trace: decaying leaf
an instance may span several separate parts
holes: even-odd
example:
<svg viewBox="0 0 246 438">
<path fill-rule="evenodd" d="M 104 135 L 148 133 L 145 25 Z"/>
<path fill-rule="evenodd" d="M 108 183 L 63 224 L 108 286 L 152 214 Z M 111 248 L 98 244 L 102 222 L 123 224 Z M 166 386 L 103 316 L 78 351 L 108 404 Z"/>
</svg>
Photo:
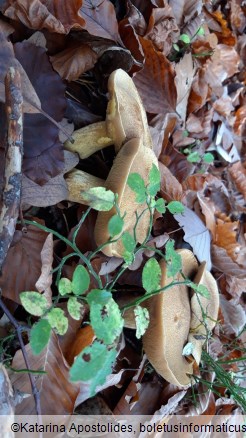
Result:
<svg viewBox="0 0 246 438">
<path fill-rule="evenodd" d="M 45 370 L 47 374 L 37 375 L 35 383 L 40 392 L 41 410 L 43 415 L 68 415 L 72 413 L 74 408 L 75 402 L 79 389 L 78 384 L 72 384 L 68 379 L 69 368 L 61 352 L 58 341 L 57 336 L 53 333 L 47 346 L 39 356 L 34 356 L 31 351 L 30 344 L 26 345 L 26 350 L 31 369 L 34 370 Z M 28 374 L 10 373 L 10 379 L 12 384 L 15 389 L 23 392 L 32 394 Z M 17 415 L 28 415 L 35 414 L 35 406 L 32 396 L 21 402 L 16 408 Z M 12 367 L 18 369 L 25 369 L 26 367 L 21 350 L 18 350 L 13 358 Z"/>
<path fill-rule="evenodd" d="M 176 75 L 175 79 L 175 83 L 177 91 L 177 102 L 176 111 L 184 121 L 186 120 L 187 104 L 192 83 L 195 72 L 195 67 L 194 69 L 191 53 L 187 53 L 180 61 L 175 67 Z"/>
<path fill-rule="evenodd" d="M 63 149 L 58 137 L 59 130 L 55 125 L 41 114 L 26 114 L 24 122 L 24 155 L 23 170 L 25 175 L 37 183 L 43 185 L 51 178 L 62 172 L 64 160 Z M 50 63 L 45 49 L 26 42 L 15 44 L 14 48 L 16 56 L 25 70 L 37 93 L 40 98 L 43 110 L 45 111 L 58 122 L 62 120 L 65 110 L 64 85 L 59 75 L 54 72 Z"/>
<path fill-rule="evenodd" d="M 118 25 L 116 17 L 115 10 L 113 4 L 109 0 L 105 0 L 102 2 L 98 2 L 94 5 L 90 0 L 84 0 L 82 7 L 80 10 L 80 14 L 85 21 L 84 27 L 90 34 L 115 41 L 120 43 L 120 39 L 118 31 Z"/>
<path fill-rule="evenodd" d="M 16 0 L 13 4 L 12 0 L 8 0 L 1 3 L 1 12 L 3 12 L 5 16 L 21 22 L 29 28 L 34 29 L 41 29 L 45 28 L 52 32 L 61 33 L 68 33 L 71 28 L 81 28 L 84 24 L 84 19 L 77 13 L 82 4 L 82 0 L 73 0 L 69 2 L 65 0 L 55 0 L 51 2 L 43 0 Z"/>
<path fill-rule="evenodd" d="M 176 101 L 177 97 L 176 88 L 174 81 L 175 74 L 172 65 L 162 53 L 155 50 L 152 42 L 144 39 L 140 37 L 140 41 L 145 55 L 145 61 L 144 68 L 139 72 L 137 72 L 133 79 L 136 86 L 143 101 L 146 110 L 152 114 L 174 112 L 176 105 Z"/>
<path fill-rule="evenodd" d="M 175 16 L 178 26 L 182 25 L 182 23 L 186 23 L 195 15 L 196 15 L 200 14 L 202 5 L 202 1 L 200 0 L 182 0 L 178 2 L 174 0 L 170 0 L 169 3 L 172 8 L 174 16 Z"/>
<path fill-rule="evenodd" d="M 41 252 L 45 241 L 47 237 L 47 233 L 39 229 L 33 225 L 28 225 L 26 233 L 19 230 L 15 232 L 12 245 L 9 250 L 3 266 L 2 275 L 0 278 L 0 285 L 4 297 L 8 298 L 20 304 L 19 293 L 23 291 L 35 290 L 35 285 L 41 273 Z M 12 269 L 8 269 L 10 265 Z"/>
<path fill-rule="evenodd" d="M 204 224 L 201 220 L 193 211 L 186 207 L 182 214 L 175 214 L 174 216 L 177 221 L 184 231 L 184 240 L 190 244 L 192 248 L 194 253 L 197 257 L 200 262 L 205 261 L 207 262 L 207 269 L 211 271 L 210 242 L 211 238 L 208 230 Z"/>
</svg>

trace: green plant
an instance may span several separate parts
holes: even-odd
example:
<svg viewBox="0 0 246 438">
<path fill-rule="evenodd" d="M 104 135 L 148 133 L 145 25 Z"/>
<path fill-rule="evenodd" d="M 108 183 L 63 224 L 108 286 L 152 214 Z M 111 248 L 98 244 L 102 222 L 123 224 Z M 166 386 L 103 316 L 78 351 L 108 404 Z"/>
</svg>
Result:
<svg viewBox="0 0 246 438">
<path fill-rule="evenodd" d="M 197 29 L 197 30 L 191 38 L 188 34 L 184 33 L 179 36 L 178 42 L 173 44 L 174 53 L 171 56 L 171 61 L 176 60 L 177 62 L 177 58 L 181 58 L 183 55 L 185 53 L 191 49 L 191 45 L 197 35 L 202 36 L 204 36 L 205 32 L 203 27 L 202 26 Z M 204 57 L 211 56 L 213 53 L 212 49 L 211 51 L 206 51 L 196 54 L 192 54 L 193 57 Z"/>
<path fill-rule="evenodd" d="M 139 338 L 143 335 L 148 325 L 149 316 L 146 308 L 139 306 L 142 302 L 156 294 L 166 291 L 176 284 L 174 280 L 168 285 L 160 288 L 161 271 L 158 261 L 154 258 L 147 261 L 144 266 L 142 274 L 142 285 L 146 292 L 144 295 L 120 309 L 113 296 L 118 279 L 133 261 L 138 251 L 145 248 L 154 250 L 157 256 L 165 259 L 168 267 L 168 277 L 174 277 L 181 269 L 181 257 L 174 249 L 174 240 L 167 241 L 165 254 L 159 250 L 149 247 L 147 243 L 152 229 L 154 208 L 163 214 L 167 209 L 173 214 L 182 212 L 184 207 L 180 202 L 174 201 L 167 203 L 162 199 L 155 199 L 160 187 L 160 172 L 154 164 L 149 175 L 148 183 L 146 186 L 140 175 L 135 173 L 129 175 L 128 184 L 135 194 L 137 202 L 146 206 L 140 215 L 136 214 L 136 222 L 131 233 L 122 231 L 124 226 L 124 217 L 121 213 L 117 201 L 117 195 L 103 187 L 99 187 L 88 190 L 86 195 L 91 205 L 83 215 L 73 234 L 71 241 L 51 229 L 32 221 L 25 221 L 59 237 L 74 251 L 62 259 L 59 265 L 53 272 L 57 272 L 56 284 L 58 288 L 58 295 L 53 298 L 53 302 L 50 306 L 47 299 L 44 295 L 34 291 L 27 291 L 20 293 L 21 302 L 26 311 L 39 319 L 30 329 L 30 343 L 32 351 L 36 355 L 40 354 L 49 341 L 52 329 L 59 335 L 64 335 L 68 328 L 68 321 L 64 311 L 58 305 L 60 300 L 66 300 L 67 310 L 72 318 L 79 319 L 81 307 L 85 305 L 89 307 L 90 315 L 90 323 L 96 335 L 96 339 L 90 346 L 86 347 L 76 359 L 70 370 L 70 381 L 90 381 L 91 396 L 95 393 L 96 387 L 104 382 L 111 369 L 117 354 L 116 349 L 119 337 L 123 329 L 123 314 L 126 309 L 134 306 L 137 330 L 135 335 Z M 80 227 L 92 207 L 97 210 L 109 210 L 114 206 L 116 213 L 107 224 L 110 237 L 108 241 L 86 256 L 82 254 L 76 245 L 76 237 Z M 125 250 L 123 254 L 124 261 L 113 279 L 103 286 L 100 275 L 96 273 L 91 262 L 94 256 L 105 246 L 119 239 L 122 240 Z M 136 238 L 136 227 L 145 211 L 149 211 L 150 215 L 149 229 L 145 240 L 141 245 L 137 245 Z M 72 280 L 61 276 L 63 265 L 69 258 L 76 256 L 83 264 L 78 264 L 73 274 Z M 184 277 L 183 281 L 178 284 L 187 284 L 197 292 L 206 295 L 207 291 L 194 284 Z M 94 277 L 98 287 L 89 291 L 90 276 Z"/>
</svg>

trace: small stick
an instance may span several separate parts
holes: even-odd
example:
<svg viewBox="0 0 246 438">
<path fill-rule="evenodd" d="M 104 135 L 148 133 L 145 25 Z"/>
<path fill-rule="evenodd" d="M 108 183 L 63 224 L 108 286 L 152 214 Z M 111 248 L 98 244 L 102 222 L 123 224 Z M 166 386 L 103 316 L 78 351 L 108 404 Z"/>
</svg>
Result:
<svg viewBox="0 0 246 438">
<path fill-rule="evenodd" d="M 8 134 L 7 133 L 6 156 L 5 164 L 4 185 L 3 194 L 0 211 L 0 270 L 1 270 L 14 234 L 15 228 L 19 213 L 21 192 L 21 174 L 23 150 L 23 99 L 21 89 L 21 78 L 17 69 L 10 66 L 5 78 L 6 110 Z"/>
</svg>

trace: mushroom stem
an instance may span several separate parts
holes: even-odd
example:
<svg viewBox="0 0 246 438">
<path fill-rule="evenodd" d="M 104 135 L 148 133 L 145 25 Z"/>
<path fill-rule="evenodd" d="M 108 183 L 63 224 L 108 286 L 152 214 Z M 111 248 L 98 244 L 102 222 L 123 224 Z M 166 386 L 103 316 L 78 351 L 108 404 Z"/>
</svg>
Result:
<svg viewBox="0 0 246 438">
<path fill-rule="evenodd" d="M 108 137 L 106 122 L 105 121 L 99 122 L 89 125 L 74 132 L 73 137 L 75 143 L 71 143 L 67 140 L 64 145 L 65 149 L 73 152 L 77 152 L 82 160 L 83 159 L 87 158 L 96 152 L 113 144 L 112 138 Z"/>
<path fill-rule="evenodd" d="M 66 174 L 65 178 L 68 188 L 68 195 L 67 200 L 80 203 L 80 204 L 89 205 L 88 201 L 83 198 L 83 192 L 88 190 L 91 188 L 105 185 L 105 180 L 98 178 L 80 170 L 75 169 L 70 172 Z"/>
</svg>

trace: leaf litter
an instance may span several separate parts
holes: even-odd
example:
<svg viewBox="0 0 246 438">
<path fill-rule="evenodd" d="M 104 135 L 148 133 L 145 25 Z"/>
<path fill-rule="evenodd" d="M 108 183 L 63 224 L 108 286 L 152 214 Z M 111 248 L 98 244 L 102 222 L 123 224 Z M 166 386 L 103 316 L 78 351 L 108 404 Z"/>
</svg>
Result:
<svg viewBox="0 0 246 438">
<path fill-rule="evenodd" d="M 169 213 L 155 215 L 148 245 L 162 252 L 170 236 L 174 239 L 176 248 L 189 247 L 200 262 L 205 261 L 220 286 L 221 308 L 214 336 L 208 343 L 215 361 L 245 356 L 245 294 L 246 290 L 245 209 L 246 187 L 245 154 L 245 66 L 245 6 L 236 0 L 230 0 L 225 7 L 223 2 L 181 1 L 135 1 L 123 6 L 117 1 L 104 0 L 93 5 L 90 1 L 50 2 L 25 0 L 13 2 L 5 1 L 1 5 L 0 37 L 1 41 L 0 98 L 2 115 L 5 101 L 4 79 L 8 68 L 13 66 L 20 71 L 24 101 L 24 139 L 22 172 L 21 219 L 32 219 L 55 230 L 54 243 L 48 231 L 29 225 L 18 224 L 1 273 L 0 282 L 3 299 L 13 315 L 20 304 L 19 292 L 36 290 L 49 301 L 57 296 L 56 276 L 50 270 L 56 270 L 63 256 L 68 257 L 62 270 L 71 281 L 78 262 L 71 249 L 60 240 L 59 234 L 70 239 L 86 207 L 68 200 L 67 172 L 74 168 L 106 179 L 114 158 L 113 149 L 109 147 L 83 160 L 63 149 L 64 143 L 72 132 L 69 122 L 73 122 L 75 130 L 105 118 L 107 103 L 107 78 L 114 69 L 121 68 L 132 76 L 144 105 L 161 174 L 160 197 L 167 202 L 182 201 L 186 209 L 170 219 Z M 216 381 L 217 375 L 201 370 L 195 389 L 196 405 L 192 401 L 192 390 L 174 387 L 158 375 L 143 356 L 141 344 L 132 330 L 125 328 L 119 346 L 119 351 L 113 370 L 108 359 L 108 376 L 104 384 L 100 375 L 94 393 L 102 397 L 110 412 L 125 415 L 131 413 L 157 415 L 185 412 L 191 415 L 219 414 L 240 408 L 232 397 L 225 398 L 226 388 L 221 388 L 221 396 L 203 383 Z M 64 337 L 53 334 L 45 350 L 38 356 L 33 355 L 27 340 L 25 347 L 31 368 L 47 371 L 37 377 L 43 414 L 70 414 L 91 396 L 90 383 L 85 381 L 79 385 L 71 382 L 71 367 L 80 351 L 90 346 L 94 338 L 82 335 L 88 326 L 88 306 L 81 309 L 79 321 L 72 320 L 60 303 L 68 319 L 68 331 Z M 143 293 L 142 280 L 143 262 L 152 263 L 154 251 L 147 247 L 139 252 L 117 283 L 117 293 Z M 125 260 L 96 253 L 91 262 L 95 271 L 103 280 L 103 284 L 109 283 L 124 265 Z M 82 254 L 86 255 L 97 249 L 94 240 L 95 213 L 91 210 L 77 235 L 76 242 Z M 1 393 L 1 401 L 7 399 L 8 409 L 12 412 L 12 387 L 27 394 L 32 393 L 27 374 L 19 374 L 9 370 L 8 392 Z M 0 129 L 0 190 L 3 182 L 6 147 L 6 126 L 2 123 Z M 21 399 L 14 412 L 30 415 L 36 411 L 33 396 Z M 12 368 L 26 368 L 21 351 L 15 346 Z M 226 372 L 237 372 L 236 365 L 223 364 Z M 93 358 L 92 366 L 99 375 L 97 358 Z M 59 139 L 59 126 L 63 123 L 65 134 Z M 144 281 L 151 291 L 150 276 L 144 276 Z M 206 153 L 212 154 L 213 162 L 206 162 Z M 1 191 L 0 210 L 4 205 Z M 95 286 L 90 275 L 90 288 Z M 98 358 L 102 348 L 98 342 Z M 6 380 L 6 370 L 2 367 L 2 372 Z"/>
</svg>

